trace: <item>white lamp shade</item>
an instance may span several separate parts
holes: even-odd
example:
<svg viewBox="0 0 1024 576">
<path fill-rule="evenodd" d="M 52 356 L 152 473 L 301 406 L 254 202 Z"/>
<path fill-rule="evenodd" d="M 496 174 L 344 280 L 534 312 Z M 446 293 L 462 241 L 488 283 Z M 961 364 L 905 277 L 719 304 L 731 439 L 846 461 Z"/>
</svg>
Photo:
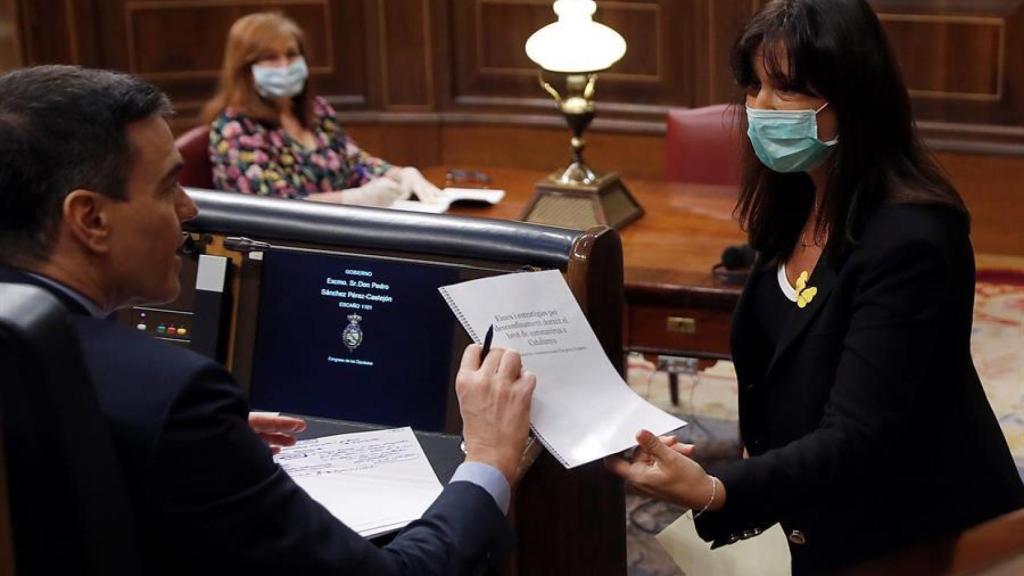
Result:
<svg viewBox="0 0 1024 576">
<path fill-rule="evenodd" d="M 525 47 L 528 57 L 544 70 L 563 73 L 581 73 L 602 71 L 608 68 L 623 57 L 626 51 L 626 43 L 622 36 L 609 27 L 591 20 L 597 6 L 593 0 L 557 0 L 554 4 L 554 9 L 559 18 L 557 22 L 545 26 L 530 36 Z"/>
</svg>

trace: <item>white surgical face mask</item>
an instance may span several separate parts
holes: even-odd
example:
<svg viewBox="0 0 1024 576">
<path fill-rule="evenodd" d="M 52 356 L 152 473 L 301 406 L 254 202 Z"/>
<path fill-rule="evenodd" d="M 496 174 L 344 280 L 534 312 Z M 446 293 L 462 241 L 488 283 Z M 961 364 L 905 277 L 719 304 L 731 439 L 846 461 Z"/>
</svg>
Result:
<svg viewBox="0 0 1024 576">
<path fill-rule="evenodd" d="M 302 92 L 308 77 L 308 69 L 303 56 L 298 56 L 292 63 L 284 67 L 279 67 L 253 64 L 251 68 L 256 88 L 259 94 L 265 98 L 291 98 Z"/>
</svg>

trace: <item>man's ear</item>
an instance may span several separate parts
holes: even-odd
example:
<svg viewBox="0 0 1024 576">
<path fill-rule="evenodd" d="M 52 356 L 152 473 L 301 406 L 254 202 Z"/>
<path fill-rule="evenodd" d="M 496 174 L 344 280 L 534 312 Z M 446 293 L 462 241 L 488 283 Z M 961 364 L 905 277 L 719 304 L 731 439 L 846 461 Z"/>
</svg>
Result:
<svg viewBox="0 0 1024 576">
<path fill-rule="evenodd" d="M 67 231 L 74 240 L 85 250 L 96 253 L 107 253 L 110 249 L 110 211 L 114 200 L 91 190 L 75 189 L 66 196 L 63 203 L 63 221 Z"/>
</svg>

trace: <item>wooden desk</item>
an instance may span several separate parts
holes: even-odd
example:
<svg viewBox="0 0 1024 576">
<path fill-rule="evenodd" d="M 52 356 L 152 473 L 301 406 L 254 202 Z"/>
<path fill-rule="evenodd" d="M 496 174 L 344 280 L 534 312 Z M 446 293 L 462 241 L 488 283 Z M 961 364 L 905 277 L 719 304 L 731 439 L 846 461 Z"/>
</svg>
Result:
<svg viewBox="0 0 1024 576">
<path fill-rule="evenodd" d="M 735 188 L 626 179 L 625 183 L 646 211 L 646 215 L 620 232 L 623 240 L 626 311 L 624 326 L 624 344 L 627 349 L 643 352 L 722 357 L 729 355 L 729 323 L 740 287 L 721 284 L 709 272 L 727 246 L 745 242 L 745 235 L 732 215 L 736 197 Z M 535 182 L 547 174 L 538 171 L 494 168 L 483 170 L 492 178 L 491 187 L 507 190 L 506 199 L 495 207 L 478 208 L 454 207 L 451 214 L 517 220 L 532 195 Z M 445 168 L 435 167 L 423 171 L 429 180 L 439 184 L 445 181 Z"/>
</svg>

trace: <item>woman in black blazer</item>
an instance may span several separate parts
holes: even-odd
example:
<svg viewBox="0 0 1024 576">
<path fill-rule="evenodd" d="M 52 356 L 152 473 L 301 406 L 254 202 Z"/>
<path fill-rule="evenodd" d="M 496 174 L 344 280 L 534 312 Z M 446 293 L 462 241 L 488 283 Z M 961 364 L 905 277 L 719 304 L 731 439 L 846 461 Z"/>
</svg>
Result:
<svg viewBox="0 0 1024 576">
<path fill-rule="evenodd" d="M 741 438 L 750 457 L 708 472 L 689 458 L 693 448 L 640 431 L 640 448 L 631 460 L 609 459 L 608 466 L 643 490 L 692 509 L 699 534 L 716 547 L 754 536 L 779 521 L 790 541 L 794 574 L 820 574 L 967 527 L 1024 506 L 1024 489 L 969 355 L 975 272 L 967 212 L 960 198 L 916 135 L 909 97 L 876 15 L 864 0 L 774 0 L 756 15 L 732 51 L 735 80 L 746 90 L 749 156 L 737 211 L 759 256 L 733 318 L 732 349 L 738 377 Z"/>
</svg>

